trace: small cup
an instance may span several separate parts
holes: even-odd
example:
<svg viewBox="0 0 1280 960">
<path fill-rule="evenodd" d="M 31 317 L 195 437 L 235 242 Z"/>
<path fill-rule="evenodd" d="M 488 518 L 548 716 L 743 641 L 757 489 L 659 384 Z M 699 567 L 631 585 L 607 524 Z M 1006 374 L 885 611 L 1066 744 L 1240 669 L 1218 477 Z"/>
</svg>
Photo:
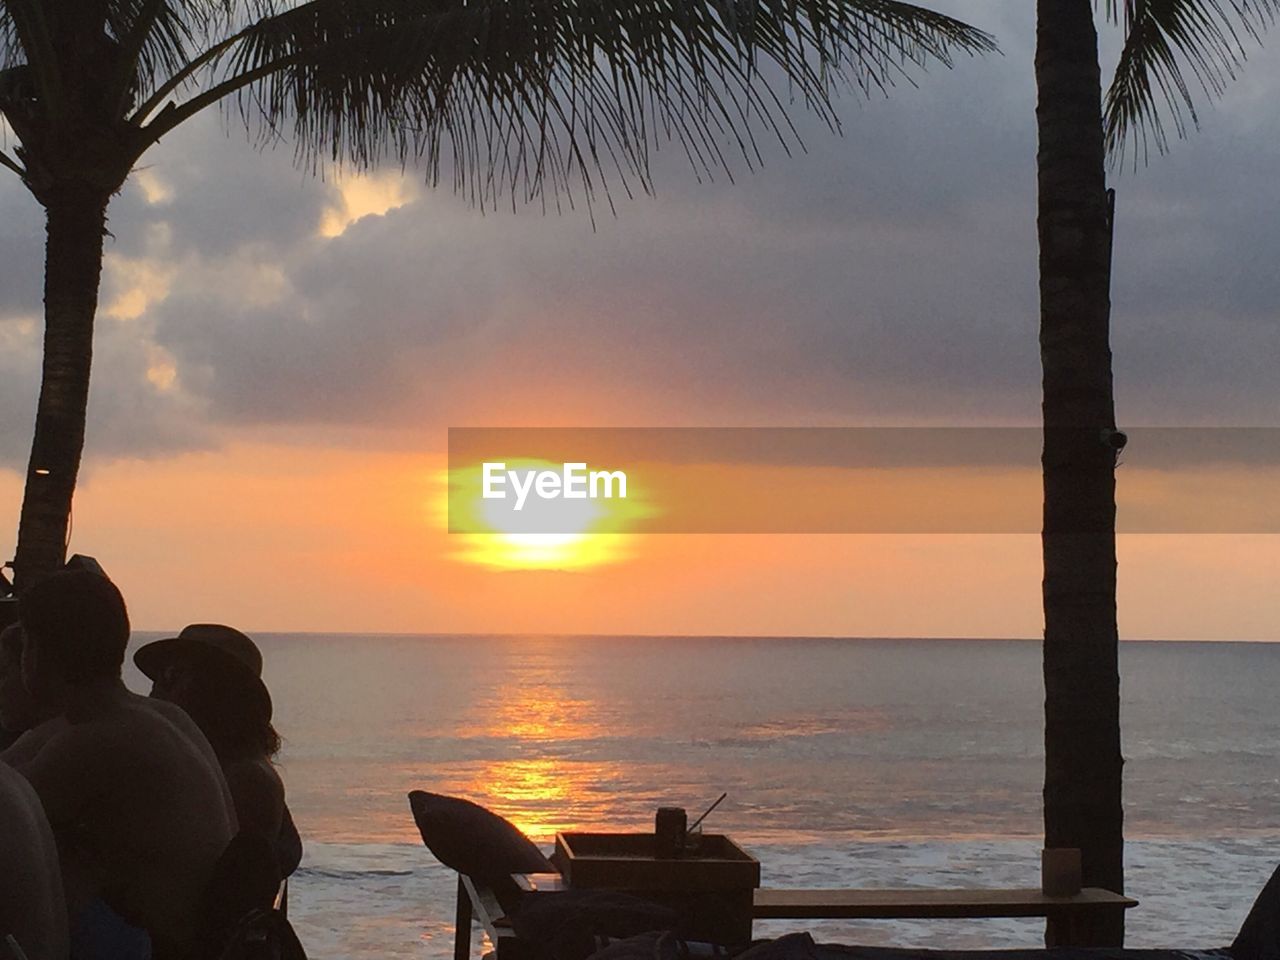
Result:
<svg viewBox="0 0 1280 960">
<path fill-rule="evenodd" d="M 1071 897 L 1081 892 L 1082 884 L 1081 851 L 1077 848 L 1047 848 L 1042 850 L 1042 894 L 1051 897 Z"/>
<path fill-rule="evenodd" d="M 690 829 L 686 830 L 684 842 L 682 846 L 684 855 L 691 858 L 696 858 L 701 850 L 702 838 L 702 826 L 699 824 Z"/>
</svg>

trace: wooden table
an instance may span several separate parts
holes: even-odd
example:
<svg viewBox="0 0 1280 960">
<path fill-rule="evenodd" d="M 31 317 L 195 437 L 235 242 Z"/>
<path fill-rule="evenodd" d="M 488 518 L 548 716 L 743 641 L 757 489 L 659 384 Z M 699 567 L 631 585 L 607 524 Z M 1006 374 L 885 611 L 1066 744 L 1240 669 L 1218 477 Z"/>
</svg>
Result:
<svg viewBox="0 0 1280 960">
<path fill-rule="evenodd" d="M 1077 942 L 1077 922 L 1084 916 L 1101 911 L 1121 911 L 1135 907 L 1139 901 L 1098 888 L 1085 888 L 1071 897 L 1049 897 L 1037 889 L 908 888 L 900 889 L 761 889 L 755 890 L 752 919 L 910 919 L 1052 917 L 1063 921 L 1067 943 Z"/>
<path fill-rule="evenodd" d="M 550 860 L 571 890 L 619 892 L 674 909 L 679 917 L 676 933 L 685 940 L 723 944 L 745 944 L 752 939 L 753 894 L 760 885 L 761 866 L 758 860 L 726 834 L 701 834 L 695 847 L 685 849 L 679 857 L 657 857 L 654 833 L 618 833 L 558 831 Z"/>
</svg>

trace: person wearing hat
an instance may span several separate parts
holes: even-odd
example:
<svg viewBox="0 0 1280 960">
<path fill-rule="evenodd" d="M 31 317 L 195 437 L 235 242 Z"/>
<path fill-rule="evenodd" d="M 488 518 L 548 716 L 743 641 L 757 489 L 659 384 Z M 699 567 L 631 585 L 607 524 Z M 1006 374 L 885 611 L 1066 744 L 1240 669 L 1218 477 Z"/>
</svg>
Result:
<svg viewBox="0 0 1280 960">
<path fill-rule="evenodd" d="M 282 743 L 272 723 L 273 704 L 262 676 L 262 654 L 253 640 L 237 629 L 222 624 L 191 624 L 174 637 L 146 644 L 135 652 L 134 663 L 154 683 L 149 696 L 181 706 L 195 722 L 214 749 L 230 789 L 240 829 L 261 833 L 274 845 L 282 878 L 291 874 L 301 862 L 302 844 L 286 803 L 284 785 L 272 762 Z"/>
</svg>

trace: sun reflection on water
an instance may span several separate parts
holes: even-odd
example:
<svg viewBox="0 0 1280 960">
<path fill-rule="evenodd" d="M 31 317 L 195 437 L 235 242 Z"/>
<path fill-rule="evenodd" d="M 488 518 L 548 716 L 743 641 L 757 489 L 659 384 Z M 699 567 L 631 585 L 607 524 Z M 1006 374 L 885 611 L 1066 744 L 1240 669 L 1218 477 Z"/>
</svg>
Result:
<svg viewBox="0 0 1280 960">
<path fill-rule="evenodd" d="M 535 754 L 528 757 L 480 761 L 455 767 L 434 787 L 441 792 L 467 798 L 505 817 L 527 835 L 541 843 L 549 842 L 560 831 L 634 828 L 635 824 L 619 822 L 619 792 L 613 787 L 625 776 L 621 764 L 610 762 L 569 761 L 561 758 Z"/>
<path fill-rule="evenodd" d="M 505 807 L 507 817 L 527 835 L 542 838 L 554 836 L 556 832 L 576 828 L 572 811 L 595 775 L 595 770 L 573 770 L 584 764 L 567 764 L 548 757 L 495 762 L 485 770 L 483 788 L 495 806 Z"/>
<path fill-rule="evenodd" d="M 527 681 L 518 686 L 512 685 L 500 687 L 478 702 L 471 722 L 462 724 L 455 733 L 462 737 L 516 739 L 524 743 L 544 743 L 556 741 L 583 740 L 605 735 L 608 731 L 595 715 L 598 704 L 594 701 L 578 698 L 566 692 L 564 686 L 539 671 L 530 671 Z"/>
<path fill-rule="evenodd" d="M 635 750 L 637 735 L 666 729 L 648 709 L 639 711 L 624 697 L 608 695 L 597 681 L 577 671 L 577 655 L 563 636 L 531 636 L 482 651 L 502 663 L 474 668 L 466 648 L 438 654 L 440 670 L 419 684 L 403 679 L 405 703 L 396 704 L 393 688 L 386 701 L 372 697 L 370 712 L 379 714 L 377 726 L 367 717 L 350 718 L 341 750 L 329 748 L 322 756 L 291 756 L 288 760 L 301 766 L 303 777 L 290 770 L 290 794 L 308 834 L 343 843 L 420 842 L 403 796 L 415 789 L 468 799 L 504 816 L 540 844 L 548 844 L 557 832 L 574 830 L 633 831 L 652 823 L 652 810 L 666 802 L 715 794 L 668 765 L 662 754 Z"/>
<path fill-rule="evenodd" d="M 583 759 L 583 743 L 609 736 L 609 728 L 598 701 L 581 698 L 566 690 L 562 681 L 531 660 L 521 683 L 498 687 L 476 702 L 472 722 L 459 727 L 459 736 L 490 739 L 501 745 L 499 755 L 457 768 L 456 792 L 503 815 L 529 836 L 546 842 L 557 832 L 607 824 L 618 796 L 613 787 L 622 774 L 616 762 Z M 564 756 L 572 749 L 574 759 Z"/>
</svg>

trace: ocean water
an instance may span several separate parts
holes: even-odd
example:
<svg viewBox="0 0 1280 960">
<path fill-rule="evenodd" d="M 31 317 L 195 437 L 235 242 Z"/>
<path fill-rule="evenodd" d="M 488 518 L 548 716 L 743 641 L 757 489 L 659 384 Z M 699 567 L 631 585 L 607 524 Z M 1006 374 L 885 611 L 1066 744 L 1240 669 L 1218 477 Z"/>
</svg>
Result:
<svg viewBox="0 0 1280 960">
<path fill-rule="evenodd" d="M 1039 644 L 1013 641 L 935 640 L 260 635 L 285 748 L 279 762 L 308 852 L 290 887 L 290 916 L 314 960 L 417 958 L 444 960 L 452 954 L 454 877 L 420 844 L 405 795 L 415 788 L 467 797 L 506 815 L 546 847 L 562 829 L 647 830 L 658 805 L 681 805 L 694 814 L 728 791 L 706 827 L 732 835 L 760 859 L 767 886 L 1037 886 L 1041 824 L 1042 694 Z M 1121 652 L 1128 889 L 1143 902 L 1127 916 L 1131 946 L 1213 947 L 1228 943 L 1280 856 L 1280 644 L 1125 643 Z M 1044 932 L 1040 920 L 824 922 L 803 925 L 821 939 L 840 942 L 953 947 L 1037 946 Z M 765 935 L 800 928 L 796 921 L 758 926 Z"/>
</svg>

